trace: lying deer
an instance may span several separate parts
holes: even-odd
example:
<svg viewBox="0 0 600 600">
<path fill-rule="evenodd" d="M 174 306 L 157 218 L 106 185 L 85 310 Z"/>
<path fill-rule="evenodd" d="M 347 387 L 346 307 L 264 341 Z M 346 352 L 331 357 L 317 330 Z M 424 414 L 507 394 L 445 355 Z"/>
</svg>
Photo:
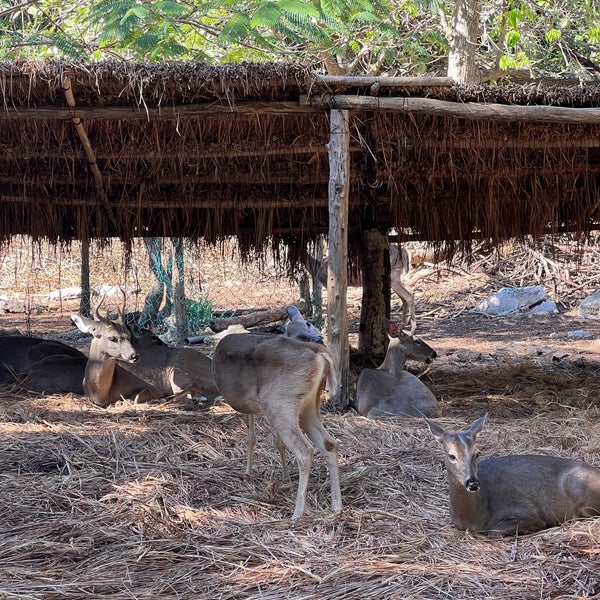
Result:
<svg viewBox="0 0 600 600">
<path fill-rule="evenodd" d="M 285 335 L 291 338 L 323 344 L 324 340 L 322 335 L 316 327 L 304 319 L 302 315 L 296 306 L 291 305 L 286 308 L 290 320 L 286 327 Z"/>
<path fill-rule="evenodd" d="M 426 419 L 430 431 L 443 448 L 450 493 L 451 521 L 457 529 L 496 535 L 532 532 L 557 525 L 572 519 L 600 515 L 600 470 L 581 461 L 542 455 L 510 455 L 484 460 L 477 464 L 479 454 L 475 442 L 487 418 L 486 414 L 473 423 L 466 431 L 450 432 L 434 421 Z"/>
<path fill-rule="evenodd" d="M 82 383 L 84 366 L 87 358 L 82 352 L 62 342 L 29 336 L 1 336 L 0 341 L 0 383 L 16 383 L 31 391 L 49 394 L 76 393 L 83 394 Z"/>
<path fill-rule="evenodd" d="M 319 411 L 321 391 L 329 373 L 336 374 L 335 366 L 330 352 L 322 345 L 271 334 L 246 333 L 228 335 L 220 341 L 213 355 L 213 371 L 215 382 L 225 401 L 234 409 L 246 415 L 248 434 L 247 462 L 246 473 L 251 474 L 255 441 L 255 414 L 263 414 L 274 433 L 277 447 L 280 453 L 284 476 L 289 477 L 284 453 L 286 446 L 296 458 L 299 468 L 299 481 L 293 518 L 298 519 L 303 513 L 308 482 L 314 451 L 309 439 L 323 454 L 328 466 L 331 487 L 332 507 L 335 511 L 341 510 L 342 504 L 339 480 L 337 442 L 327 433 L 322 424 Z"/>
<path fill-rule="evenodd" d="M 136 338 L 125 324 L 123 318 L 123 311 L 119 309 L 119 319 L 115 321 L 103 317 L 98 313 L 104 299 L 95 308 L 93 320 L 78 314 L 70 315 L 73 321 L 81 331 L 92 334 L 89 357 L 85 367 L 83 386 L 85 393 L 95 404 L 104 407 L 121 399 L 133 399 L 137 401 L 148 401 L 174 395 L 176 399 L 202 396 L 213 400 L 218 394 L 212 375 L 212 360 L 206 356 L 189 348 L 170 348 L 155 336 Z"/>
<path fill-rule="evenodd" d="M 389 343 L 385 357 L 381 365 L 376 369 L 366 368 L 362 370 L 357 381 L 356 394 L 356 403 L 359 414 L 371 417 L 387 415 L 394 415 L 403 417 L 414 416 L 431 416 L 438 409 L 438 403 L 433 393 L 419 378 L 404 369 L 406 359 L 430 362 L 437 356 L 436 352 L 423 341 L 399 330 L 396 338 L 389 336 Z"/>
<path fill-rule="evenodd" d="M 410 266 L 410 256 L 407 250 L 403 247 L 399 248 L 397 244 L 390 244 L 389 248 L 391 273 L 390 272 L 391 288 L 398 295 L 402 303 L 403 315 L 403 319 L 402 328 L 410 322 L 410 333 L 413 334 L 416 330 L 416 310 L 413 293 L 402 282 L 402 277 L 408 274 Z M 318 261 L 309 255 L 307 259 L 306 267 L 311 275 L 317 278 L 324 287 L 327 287 L 328 265 L 328 258 Z M 352 287 L 358 287 L 362 286 L 362 279 L 359 274 L 357 277 L 350 277 L 347 284 Z"/>
</svg>

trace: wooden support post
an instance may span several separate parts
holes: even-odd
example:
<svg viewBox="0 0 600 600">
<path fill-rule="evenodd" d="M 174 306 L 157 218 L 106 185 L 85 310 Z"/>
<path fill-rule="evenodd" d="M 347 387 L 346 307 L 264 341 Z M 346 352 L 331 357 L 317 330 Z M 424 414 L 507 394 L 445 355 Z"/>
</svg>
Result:
<svg viewBox="0 0 600 600">
<path fill-rule="evenodd" d="M 330 115 L 330 140 L 328 144 L 330 173 L 328 193 L 329 199 L 329 250 L 327 290 L 327 329 L 329 346 L 339 370 L 339 386 L 337 390 L 330 390 L 330 405 L 337 410 L 345 410 L 349 403 L 349 352 L 347 306 L 347 286 L 348 276 L 347 263 L 349 178 L 350 160 L 349 111 L 332 109 Z"/>
</svg>

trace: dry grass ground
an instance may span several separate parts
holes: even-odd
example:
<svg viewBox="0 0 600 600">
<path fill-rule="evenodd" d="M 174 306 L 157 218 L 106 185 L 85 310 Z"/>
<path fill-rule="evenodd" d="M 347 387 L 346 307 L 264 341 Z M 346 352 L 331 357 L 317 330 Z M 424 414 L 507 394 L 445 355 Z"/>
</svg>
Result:
<svg viewBox="0 0 600 600">
<path fill-rule="evenodd" d="M 367 420 L 353 414 L 324 413 L 325 426 L 339 440 L 343 511 L 332 515 L 325 462 L 317 455 L 310 480 L 306 516 L 292 523 L 297 471 L 291 460 L 292 482 L 282 481 L 277 452 L 265 424 L 260 423 L 254 476 L 244 476 L 245 426 L 243 419 L 225 406 L 188 412 L 171 406 L 119 404 L 103 411 L 79 396 L 34 396 L 14 388 L 0 391 L 0 599 L 154 599 L 158 598 L 356 600 L 464 598 L 515 600 L 600 598 L 600 518 L 577 521 L 532 535 L 492 539 L 455 530 L 449 523 L 446 484 L 440 450 L 421 420 Z M 594 284 L 574 290 L 591 271 L 569 264 L 570 286 L 556 285 L 560 314 L 543 321 L 526 318 L 492 319 L 471 313 L 469 308 L 515 273 L 519 259 L 503 272 L 478 265 L 448 268 L 441 272 L 418 271 L 415 277 L 420 333 L 440 354 L 425 379 L 441 401 L 443 424 L 461 427 L 486 411 L 491 416 L 479 440 L 483 456 L 529 451 L 584 459 L 600 468 L 600 371 L 596 340 L 570 340 L 568 331 L 585 328 L 596 336 L 600 333 L 597 323 L 580 321 L 576 315 L 577 302 Z M 66 307 L 36 314 L 2 314 L 0 327 L 27 326 L 36 334 L 51 327 L 58 334 L 71 330 Z M 260 307 L 284 301 L 281 282 L 267 298 L 254 301 Z M 38 294 L 33 284 L 26 291 L 4 284 L 16 296 Z M 247 281 L 244 299 L 250 305 L 252 288 L 266 288 Z"/>
</svg>

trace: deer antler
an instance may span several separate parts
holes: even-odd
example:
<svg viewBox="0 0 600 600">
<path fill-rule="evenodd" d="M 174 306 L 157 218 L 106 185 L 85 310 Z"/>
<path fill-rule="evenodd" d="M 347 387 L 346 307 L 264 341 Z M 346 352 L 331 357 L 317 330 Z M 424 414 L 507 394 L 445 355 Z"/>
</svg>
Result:
<svg viewBox="0 0 600 600">
<path fill-rule="evenodd" d="M 127 298 L 125 290 L 121 287 L 120 286 L 120 290 L 123 296 L 123 304 L 117 308 L 119 321 L 121 324 L 125 325 L 125 309 Z"/>
<path fill-rule="evenodd" d="M 103 322 L 109 321 L 109 319 L 101 316 L 100 313 L 100 309 L 101 307 L 104 303 L 106 299 L 106 294 L 103 294 L 100 301 L 96 306 L 93 314 L 94 320 L 99 321 L 105 321 Z"/>
</svg>

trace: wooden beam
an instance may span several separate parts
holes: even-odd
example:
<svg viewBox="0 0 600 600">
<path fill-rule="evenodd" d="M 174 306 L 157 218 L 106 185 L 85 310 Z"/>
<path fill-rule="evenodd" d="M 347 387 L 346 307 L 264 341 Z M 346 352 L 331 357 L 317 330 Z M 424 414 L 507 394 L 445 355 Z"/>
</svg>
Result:
<svg viewBox="0 0 600 600">
<path fill-rule="evenodd" d="M 241 115 L 263 115 L 322 113 L 326 107 L 313 107 L 309 105 L 302 105 L 297 101 L 278 102 L 258 101 L 238 101 L 230 105 L 218 102 L 153 108 L 149 107 L 100 107 L 78 106 L 75 111 L 66 107 L 3 107 L 0 111 L 0 119 L 44 119 L 70 120 L 75 116 L 87 119 L 108 120 L 174 120 L 185 118 L 206 116 Z"/>
<path fill-rule="evenodd" d="M 324 95 L 320 97 L 310 96 L 301 96 L 301 103 L 316 108 L 327 108 L 354 111 L 378 111 L 426 114 L 443 117 L 453 117 L 472 120 L 488 120 L 566 123 L 600 123 L 600 108 L 573 108 L 539 105 L 533 106 L 474 103 L 465 103 L 437 100 L 429 98 L 383 98 L 368 96 L 334 95 Z"/>
<path fill-rule="evenodd" d="M 327 330 L 329 346 L 338 367 L 339 383 L 337 393 L 330 389 L 330 403 L 338 410 L 345 410 L 349 403 L 349 350 L 347 304 L 347 267 L 350 161 L 349 148 L 350 144 L 349 123 L 349 111 L 333 109 L 330 114 L 330 140 L 328 145 L 330 170 L 329 193 L 329 248 L 327 298 Z"/>
<path fill-rule="evenodd" d="M 130 197 L 126 200 L 118 200 L 113 203 L 114 209 L 125 209 L 135 212 L 140 209 L 183 210 L 194 209 L 241 210 L 264 209 L 324 207 L 328 206 L 328 199 L 324 197 L 319 197 L 304 199 L 298 197 L 290 198 L 283 198 L 270 197 L 236 200 L 224 199 L 191 199 L 184 202 L 162 198 L 148 198 L 145 194 L 142 200 Z M 30 203 L 36 206 L 45 201 L 50 205 L 65 206 L 81 206 L 96 207 L 101 206 L 96 198 L 78 196 L 74 197 L 65 195 L 42 198 L 41 195 L 24 196 L 7 194 L 0 194 L 0 203 L 26 204 Z"/>
<path fill-rule="evenodd" d="M 453 79 L 449 77 L 435 77 L 431 76 L 413 77 L 396 77 L 374 76 L 346 76 L 324 75 L 316 75 L 317 81 L 328 86 L 351 88 L 360 87 L 395 88 L 446 87 L 451 87 L 454 83 Z"/>
</svg>

